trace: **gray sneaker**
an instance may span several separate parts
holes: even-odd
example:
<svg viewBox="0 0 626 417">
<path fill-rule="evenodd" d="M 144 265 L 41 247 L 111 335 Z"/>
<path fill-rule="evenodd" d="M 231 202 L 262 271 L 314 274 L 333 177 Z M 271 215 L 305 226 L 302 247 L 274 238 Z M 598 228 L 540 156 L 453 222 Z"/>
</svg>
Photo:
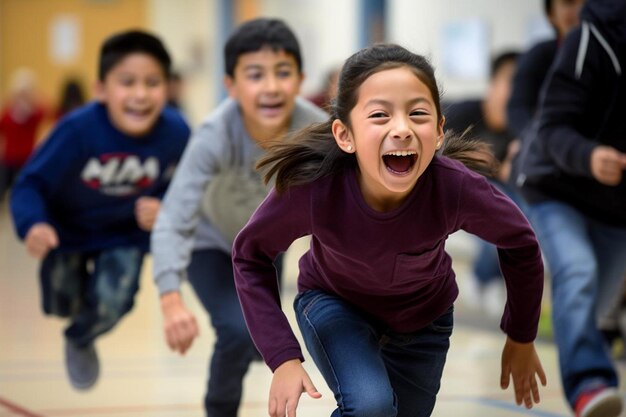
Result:
<svg viewBox="0 0 626 417">
<path fill-rule="evenodd" d="M 92 387 L 96 382 L 99 376 L 99 360 L 93 343 L 83 347 L 78 346 L 66 339 L 65 346 L 65 360 L 66 368 L 71 384 L 75 389 L 82 390 L 86 390 Z"/>
</svg>

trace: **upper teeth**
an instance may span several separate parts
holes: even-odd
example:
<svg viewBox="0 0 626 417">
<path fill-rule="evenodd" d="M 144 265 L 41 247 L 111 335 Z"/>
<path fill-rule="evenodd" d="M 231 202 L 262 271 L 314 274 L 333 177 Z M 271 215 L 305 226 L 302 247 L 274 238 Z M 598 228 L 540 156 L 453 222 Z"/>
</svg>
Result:
<svg viewBox="0 0 626 417">
<path fill-rule="evenodd" d="M 416 154 L 416 152 L 414 151 L 392 151 L 394 152 L 389 152 L 384 155 L 401 156 L 407 156 Z"/>
</svg>

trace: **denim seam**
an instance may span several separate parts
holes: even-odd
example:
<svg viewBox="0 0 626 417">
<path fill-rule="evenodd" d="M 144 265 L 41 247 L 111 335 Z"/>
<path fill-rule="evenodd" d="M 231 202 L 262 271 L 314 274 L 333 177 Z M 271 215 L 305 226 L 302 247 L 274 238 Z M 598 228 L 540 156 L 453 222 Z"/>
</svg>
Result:
<svg viewBox="0 0 626 417">
<path fill-rule="evenodd" d="M 309 318 L 308 313 L 308 308 L 312 303 L 324 295 L 321 294 L 314 298 L 307 306 L 303 313 L 307 323 L 312 330 L 317 342 L 321 348 L 322 351 L 327 361 L 330 366 L 331 371 L 336 384 L 338 393 L 341 399 L 341 404 L 338 404 L 342 410 L 344 407 L 343 400 L 343 396 L 341 393 L 341 387 L 337 376 L 325 348 L 317 332 L 315 327 Z"/>
</svg>

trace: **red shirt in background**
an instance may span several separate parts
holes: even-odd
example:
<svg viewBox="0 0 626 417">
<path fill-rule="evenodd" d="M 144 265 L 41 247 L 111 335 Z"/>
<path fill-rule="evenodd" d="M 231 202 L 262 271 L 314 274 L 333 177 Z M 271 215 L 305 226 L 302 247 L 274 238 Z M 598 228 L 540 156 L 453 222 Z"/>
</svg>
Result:
<svg viewBox="0 0 626 417">
<path fill-rule="evenodd" d="M 19 168 L 24 165 L 31 154 L 35 146 L 37 137 L 37 133 L 45 117 L 45 112 L 42 106 L 36 106 L 31 113 L 22 120 L 18 120 L 12 110 L 11 103 L 2 112 L 0 116 L 0 147 L 3 147 L 3 152 L 0 152 L 0 161 L 6 166 L 14 168 Z"/>
</svg>

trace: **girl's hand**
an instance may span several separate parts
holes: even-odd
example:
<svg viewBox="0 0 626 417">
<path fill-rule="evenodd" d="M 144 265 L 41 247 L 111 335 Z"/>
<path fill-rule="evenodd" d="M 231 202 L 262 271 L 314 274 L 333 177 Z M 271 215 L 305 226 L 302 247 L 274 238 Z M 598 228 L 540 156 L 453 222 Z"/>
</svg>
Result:
<svg viewBox="0 0 626 417">
<path fill-rule="evenodd" d="M 151 231 L 156 221 L 157 216 L 160 208 L 160 201 L 158 198 L 150 197 L 140 197 L 135 204 L 135 214 L 136 220 L 140 228 L 145 231 Z"/>
<path fill-rule="evenodd" d="M 543 386 L 546 386 L 546 377 L 533 343 L 518 343 L 508 337 L 505 344 L 502 354 L 501 389 L 507 389 L 510 381 L 510 377 L 512 377 L 514 386 L 516 403 L 521 406 L 523 402 L 528 409 L 532 408 L 533 403 L 539 403 L 540 399 L 538 385 L 536 379 L 537 374 Z"/>
<path fill-rule="evenodd" d="M 180 293 L 176 291 L 171 291 L 160 296 L 161 306 L 164 319 L 164 332 L 167 343 L 171 350 L 178 352 L 183 356 L 191 346 L 196 336 L 197 337 L 199 332 L 195 317 L 192 313 L 185 308 Z"/>
<path fill-rule="evenodd" d="M 54 228 L 47 223 L 36 223 L 31 227 L 27 233 L 25 240 L 27 250 L 30 255 L 38 259 L 43 259 L 51 249 L 58 247 L 59 243 L 59 238 Z"/>
<path fill-rule="evenodd" d="M 293 359 L 283 363 L 275 370 L 270 390 L 269 402 L 269 406 L 268 410 L 271 417 L 296 417 L 296 409 L 301 395 L 304 391 L 311 397 L 316 399 L 321 398 L 321 395 L 314 386 L 310 378 L 304 369 L 299 359 Z"/>
</svg>

